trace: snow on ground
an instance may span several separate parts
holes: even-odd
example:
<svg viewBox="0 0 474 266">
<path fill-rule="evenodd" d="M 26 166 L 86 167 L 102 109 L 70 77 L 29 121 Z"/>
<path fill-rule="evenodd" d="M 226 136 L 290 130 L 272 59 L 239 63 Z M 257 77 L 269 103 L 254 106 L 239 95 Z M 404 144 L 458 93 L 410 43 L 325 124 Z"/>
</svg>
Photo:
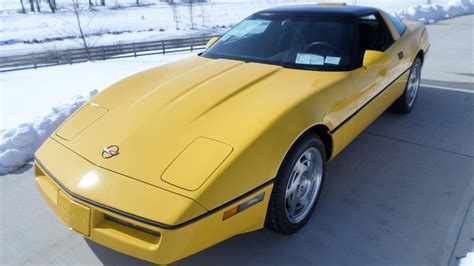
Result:
<svg viewBox="0 0 474 266">
<path fill-rule="evenodd" d="M 180 30 L 176 30 L 172 11 L 168 4 L 161 2 L 146 1 L 142 0 L 143 6 L 133 6 L 131 0 L 106 0 L 107 7 L 94 7 L 94 11 L 84 10 L 81 14 L 85 33 L 88 37 L 89 45 L 96 46 L 126 42 L 135 42 L 157 40 L 193 34 L 207 34 L 230 27 L 252 13 L 270 6 L 294 4 L 314 4 L 318 0 L 258 0 L 254 1 L 222 0 L 209 1 L 203 4 L 195 4 L 193 9 L 194 29 L 191 29 L 189 6 L 185 5 L 178 5 L 178 22 Z M 49 12 L 47 6 L 43 6 L 43 11 L 39 13 L 20 14 L 15 10 L 7 9 L 19 5 L 19 0 L 1 0 L 4 6 L 3 11 L 0 5 L 0 54 L 22 54 L 35 52 L 68 48 L 81 47 L 73 13 L 68 10 L 68 0 L 57 0 L 62 8 L 55 15 Z M 413 19 L 429 22 L 473 11 L 472 4 L 474 0 L 351 0 L 347 3 L 360 5 L 375 6 L 390 12 L 398 11 L 397 15 L 403 18 Z M 79 0 L 85 3 L 87 8 L 88 0 Z M 432 5 L 424 5 L 428 1 Z"/>
<path fill-rule="evenodd" d="M 467 254 L 466 257 L 462 258 L 461 259 L 459 265 L 460 266 L 473 266 L 474 264 L 474 252 L 471 252 Z"/>
<path fill-rule="evenodd" d="M 193 55 L 189 52 L 179 54 L 147 56 L 138 58 L 118 59 L 109 61 L 52 67 L 39 69 L 5 73 L 0 74 L 1 85 L 0 90 L 0 100 L 1 104 L 0 123 L 0 176 L 14 171 L 33 159 L 34 153 L 49 135 L 71 114 L 84 103 L 87 99 L 114 82 L 132 74 L 146 69 Z M 75 94 L 84 95 L 71 98 Z"/>
</svg>

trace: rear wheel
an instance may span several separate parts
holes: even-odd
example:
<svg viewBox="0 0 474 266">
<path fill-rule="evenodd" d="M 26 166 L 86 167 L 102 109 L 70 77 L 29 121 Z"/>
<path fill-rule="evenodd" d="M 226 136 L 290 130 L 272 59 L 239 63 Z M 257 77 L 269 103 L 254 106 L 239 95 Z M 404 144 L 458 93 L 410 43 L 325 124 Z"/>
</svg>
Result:
<svg viewBox="0 0 474 266">
<path fill-rule="evenodd" d="M 395 102 L 394 107 L 396 112 L 403 113 L 408 113 L 412 110 L 417 98 L 419 88 L 421 79 L 421 73 L 422 63 L 421 58 L 417 57 L 414 62 L 410 70 L 409 78 L 408 79 L 405 90 L 402 96 Z"/>
<path fill-rule="evenodd" d="M 319 198 L 323 182 L 326 166 L 326 153 L 324 145 L 320 138 L 312 134 L 306 134 L 291 148 L 284 161 L 278 173 L 272 193 L 267 214 L 266 227 L 279 233 L 288 234 L 294 233 L 302 227 L 309 219 L 313 211 Z"/>
</svg>

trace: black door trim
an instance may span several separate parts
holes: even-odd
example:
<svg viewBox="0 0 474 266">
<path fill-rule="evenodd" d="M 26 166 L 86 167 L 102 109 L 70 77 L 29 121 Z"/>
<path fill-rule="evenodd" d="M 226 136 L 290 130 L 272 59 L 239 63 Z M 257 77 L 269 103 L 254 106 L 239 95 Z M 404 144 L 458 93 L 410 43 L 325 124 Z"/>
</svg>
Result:
<svg viewBox="0 0 474 266">
<path fill-rule="evenodd" d="M 330 131 L 330 134 L 334 134 L 335 133 L 343 126 L 349 121 L 362 110 L 376 98 L 388 89 L 394 83 L 401 77 L 406 74 L 406 72 L 410 71 L 411 68 L 410 68 L 406 70 L 392 81 L 383 89 L 368 101 L 360 108 L 358 109 L 346 119 L 337 126 L 337 127 Z"/>
</svg>

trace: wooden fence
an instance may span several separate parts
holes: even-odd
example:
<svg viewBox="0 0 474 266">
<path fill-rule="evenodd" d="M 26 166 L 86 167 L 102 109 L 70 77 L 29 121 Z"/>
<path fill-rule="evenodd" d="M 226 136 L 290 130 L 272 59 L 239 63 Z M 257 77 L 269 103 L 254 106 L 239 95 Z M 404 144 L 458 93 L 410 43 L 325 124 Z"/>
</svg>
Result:
<svg viewBox="0 0 474 266">
<path fill-rule="evenodd" d="M 118 58 L 133 57 L 156 54 L 163 54 L 179 52 L 200 50 L 204 49 L 207 42 L 212 36 L 201 36 L 195 37 L 136 43 L 132 43 L 111 45 L 92 47 L 87 50 L 83 48 L 44 52 L 19 55 L 6 56 L 0 57 L 0 72 L 13 71 L 17 70 L 28 69 L 67 64 L 72 64 L 89 61 L 105 60 Z"/>
</svg>

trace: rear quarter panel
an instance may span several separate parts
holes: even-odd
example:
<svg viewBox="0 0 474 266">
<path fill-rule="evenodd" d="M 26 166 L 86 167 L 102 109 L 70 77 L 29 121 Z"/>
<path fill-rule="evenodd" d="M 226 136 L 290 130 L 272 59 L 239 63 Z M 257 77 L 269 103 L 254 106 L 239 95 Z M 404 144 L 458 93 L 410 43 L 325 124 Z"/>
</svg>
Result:
<svg viewBox="0 0 474 266">
<path fill-rule="evenodd" d="M 396 45 L 400 46 L 408 57 L 409 61 L 413 62 L 415 58 L 419 51 L 423 51 L 425 54 L 430 45 L 428 33 L 426 27 L 423 23 L 416 21 L 408 20 L 404 20 L 403 23 L 407 26 L 406 30 L 401 36 L 393 25 L 385 12 L 381 11 L 380 13 L 387 25 L 391 33 Z"/>
<path fill-rule="evenodd" d="M 415 21 L 403 21 L 407 26 L 407 31 L 404 35 L 404 39 L 407 46 L 407 49 L 411 51 L 410 55 L 413 62 L 419 51 L 426 53 L 430 47 L 430 43 L 429 34 L 427 29 L 425 25 L 419 22 Z"/>
</svg>

